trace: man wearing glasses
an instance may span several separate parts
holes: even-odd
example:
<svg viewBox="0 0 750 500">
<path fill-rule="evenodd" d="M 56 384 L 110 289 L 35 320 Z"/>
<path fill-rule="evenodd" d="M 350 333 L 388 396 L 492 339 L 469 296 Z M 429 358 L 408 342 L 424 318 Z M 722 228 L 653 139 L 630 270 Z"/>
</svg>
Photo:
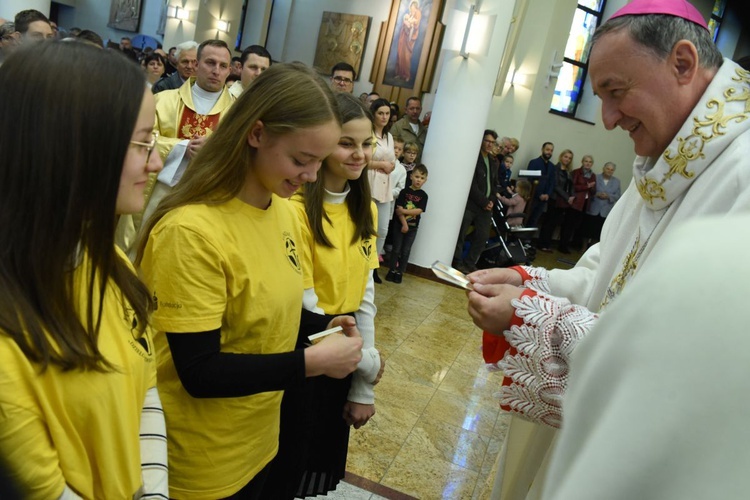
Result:
<svg viewBox="0 0 750 500">
<path fill-rule="evenodd" d="M 332 69 L 331 80 L 332 90 L 336 92 L 349 93 L 353 93 L 353 82 L 356 77 L 354 69 L 350 64 L 343 62 L 338 62 Z"/>
<path fill-rule="evenodd" d="M 494 130 L 485 130 L 472 181 L 464 213 L 453 259 L 453 267 L 465 273 L 476 271 L 476 264 L 485 248 L 490 231 L 492 212 L 497 193 L 497 184 L 498 166 L 497 161 L 491 154 L 498 136 Z M 471 239 L 471 246 L 465 259 L 463 257 L 464 243 L 466 234 L 471 225 L 475 226 Z"/>
</svg>

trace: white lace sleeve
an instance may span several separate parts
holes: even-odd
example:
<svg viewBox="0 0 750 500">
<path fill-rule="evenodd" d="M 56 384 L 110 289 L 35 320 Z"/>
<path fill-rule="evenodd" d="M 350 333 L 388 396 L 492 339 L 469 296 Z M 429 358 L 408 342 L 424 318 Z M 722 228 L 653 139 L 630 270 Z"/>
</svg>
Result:
<svg viewBox="0 0 750 500">
<path fill-rule="evenodd" d="M 567 387 L 569 358 L 578 343 L 590 331 L 598 316 L 582 306 L 571 304 L 568 300 L 540 293 L 525 295 L 512 302 L 516 316 L 522 320 L 522 325 L 514 325 L 503 334 L 512 348 L 498 364 L 511 383 L 501 388 L 501 406 L 529 420 L 545 424 L 556 428 L 560 426 L 562 417 L 562 397 Z"/>
<path fill-rule="evenodd" d="M 548 272 L 545 268 L 525 266 L 519 266 L 519 268 L 525 272 L 527 276 L 522 276 L 524 279 L 524 287 L 545 293 L 550 293 L 549 276 Z"/>
</svg>

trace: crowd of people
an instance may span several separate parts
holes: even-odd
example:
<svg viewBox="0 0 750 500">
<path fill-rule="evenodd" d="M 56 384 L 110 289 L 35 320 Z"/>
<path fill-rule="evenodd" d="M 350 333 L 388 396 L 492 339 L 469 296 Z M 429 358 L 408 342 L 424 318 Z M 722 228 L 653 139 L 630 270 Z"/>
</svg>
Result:
<svg viewBox="0 0 750 500">
<path fill-rule="evenodd" d="M 376 347 L 375 294 L 380 262 L 388 262 L 387 281 L 401 284 L 427 203 L 428 168 L 421 160 L 430 122 L 417 95 L 406 100 L 402 118 L 397 105 L 373 92 L 353 97 L 354 68 L 343 62 L 333 66 L 328 82 L 302 63 L 275 63 L 266 48 L 251 44 L 236 58 L 223 40 L 186 41 L 169 49 L 135 50 L 129 37 L 105 51 L 101 37 L 89 30 L 60 31 L 39 11 L 27 10 L 0 25 L 0 96 L 0 112 L 15 119 L 0 123 L 0 148 L 5 155 L 0 184 L 0 464 L 12 483 L 2 498 L 179 498 L 288 499 L 327 494 L 344 478 L 351 426 L 358 430 L 376 414 L 375 389 L 386 367 Z M 496 489 L 498 498 L 515 498 L 510 490 L 553 498 L 633 498 L 645 490 L 660 498 L 685 498 L 685 492 L 736 499 L 746 490 L 739 468 L 750 456 L 717 431 L 700 440 L 701 448 L 677 444 L 678 460 L 662 471 L 673 482 L 655 481 L 648 467 L 660 464 L 671 436 L 688 427 L 679 412 L 706 418 L 693 402 L 682 363 L 668 364 L 668 383 L 648 385 L 673 349 L 697 366 L 708 313 L 677 301 L 684 286 L 707 286 L 715 309 L 736 303 L 736 294 L 714 285 L 718 271 L 682 273 L 674 258 L 690 239 L 704 241 L 707 228 L 700 223 L 681 232 L 671 228 L 700 215 L 741 213 L 748 208 L 746 177 L 739 173 L 748 144 L 750 73 L 719 54 L 699 13 L 686 0 L 633 0 L 595 32 L 589 70 L 606 127 L 629 130 L 637 152 L 633 185 L 623 194 L 611 161 L 596 175 L 593 155 L 585 154 L 575 169 L 573 151 L 565 148 L 553 164 L 554 144 L 545 141 L 527 179 L 512 174 L 519 141 L 484 129 L 452 264 L 469 275 L 468 314 L 494 343 L 490 361 L 505 370 L 500 406 L 516 415 L 505 445 Z M 538 249 L 548 251 L 559 231 L 558 250 L 588 249 L 575 269 L 549 271 L 531 266 L 477 270 L 499 207 L 511 226 L 539 226 Z M 730 308 L 717 341 L 726 363 L 743 364 L 733 347 L 746 319 Z M 691 476 L 701 450 L 726 466 L 708 470 L 712 489 Z M 644 399 L 661 418 L 627 420 Z M 551 461 L 543 460 L 553 435 L 538 426 L 563 429 Z M 717 420 L 738 435 L 747 434 L 742 420 L 731 415 Z M 666 321 L 633 320 L 644 311 L 680 324 L 678 331 Z M 663 446 L 649 455 L 643 437 Z M 610 440 L 616 440 L 623 457 L 613 457 Z M 590 481 L 592 468 L 607 481 Z M 661 390 L 685 392 L 665 399 Z"/>
</svg>

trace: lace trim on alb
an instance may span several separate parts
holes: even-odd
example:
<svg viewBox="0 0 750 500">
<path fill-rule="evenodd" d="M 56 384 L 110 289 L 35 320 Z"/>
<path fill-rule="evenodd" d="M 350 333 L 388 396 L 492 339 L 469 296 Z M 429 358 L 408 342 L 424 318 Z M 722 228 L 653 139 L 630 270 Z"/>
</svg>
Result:
<svg viewBox="0 0 750 500">
<path fill-rule="evenodd" d="M 551 293 L 549 283 L 549 275 L 547 270 L 540 267 L 520 266 L 529 276 L 531 278 L 524 283 L 524 287 L 540 292 L 549 294 Z"/>
<path fill-rule="evenodd" d="M 515 309 L 515 313 L 524 323 L 519 326 L 513 326 L 504 332 L 505 338 L 518 353 L 512 354 L 510 350 L 498 364 L 512 383 L 503 387 L 500 394 L 501 404 L 520 414 L 524 418 L 558 428 L 562 420 L 562 397 L 567 386 L 569 356 L 580 341 L 590 330 L 598 316 L 581 306 L 574 305 L 565 299 L 539 294 L 535 296 L 524 296 L 511 302 Z"/>
</svg>

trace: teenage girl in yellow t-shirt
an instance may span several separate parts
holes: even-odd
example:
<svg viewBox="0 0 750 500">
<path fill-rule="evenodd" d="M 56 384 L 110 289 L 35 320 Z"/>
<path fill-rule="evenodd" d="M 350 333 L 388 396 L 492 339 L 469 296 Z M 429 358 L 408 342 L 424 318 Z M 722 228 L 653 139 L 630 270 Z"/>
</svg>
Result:
<svg viewBox="0 0 750 500">
<path fill-rule="evenodd" d="M 180 183 L 161 203 L 147 224 L 138 259 L 154 300 L 159 382 L 167 418 L 170 469 L 170 497 L 179 499 L 206 498 L 260 498 L 260 490 L 278 446 L 279 413 L 282 391 L 304 384 L 305 377 L 323 374 L 342 379 L 354 370 L 361 359 L 362 341 L 351 317 L 331 318 L 302 310 L 303 280 L 301 265 L 299 224 L 287 199 L 303 184 L 314 180 L 324 158 L 333 150 L 340 136 L 340 114 L 331 90 L 313 71 L 300 64 L 278 64 L 259 76 L 228 112 L 224 120 L 189 165 Z M 344 325 L 352 337 L 333 335 L 308 349 L 295 351 L 298 332 L 311 333 L 330 327 L 329 323 Z"/>
<path fill-rule="evenodd" d="M 153 152 L 154 99 L 140 70 L 117 54 L 78 43 L 47 42 L 23 47 L 6 59 L 0 74 L 0 146 L 3 164 L 0 175 L 0 454 L 23 493 L 19 498 L 37 499 L 76 498 L 165 498 L 168 493 L 163 413 L 156 388 L 156 370 L 153 346 L 147 326 L 150 303 L 148 290 L 137 278 L 128 260 L 114 245 L 116 215 L 143 210 L 143 190 L 149 173 L 161 169 L 159 156 Z M 17 498 L 1 490 L 0 498 Z"/>
<path fill-rule="evenodd" d="M 302 263 L 305 286 L 305 308 L 328 314 L 354 314 L 364 342 L 362 360 L 353 376 L 343 380 L 336 380 L 323 376 L 309 379 L 304 392 L 308 403 L 302 409 L 293 407 L 292 394 L 285 395 L 279 456 L 274 462 L 271 477 L 263 496 L 279 499 L 327 494 L 344 477 L 350 425 L 360 428 L 375 412 L 373 386 L 379 378 L 381 367 L 380 357 L 374 345 L 374 319 L 375 315 L 373 270 L 379 266 L 375 244 L 377 213 L 371 198 L 368 177 L 362 174 L 371 158 L 373 143 L 371 115 L 353 95 L 340 93 L 336 95 L 343 121 L 341 136 L 335 149 L 325 160 L 316 180 L 304 185 L 304 191 L 291 198 L 302 223 Z M 304 415 L 302 427 L 295 419 L 297 415 Z"/>
</svg>

